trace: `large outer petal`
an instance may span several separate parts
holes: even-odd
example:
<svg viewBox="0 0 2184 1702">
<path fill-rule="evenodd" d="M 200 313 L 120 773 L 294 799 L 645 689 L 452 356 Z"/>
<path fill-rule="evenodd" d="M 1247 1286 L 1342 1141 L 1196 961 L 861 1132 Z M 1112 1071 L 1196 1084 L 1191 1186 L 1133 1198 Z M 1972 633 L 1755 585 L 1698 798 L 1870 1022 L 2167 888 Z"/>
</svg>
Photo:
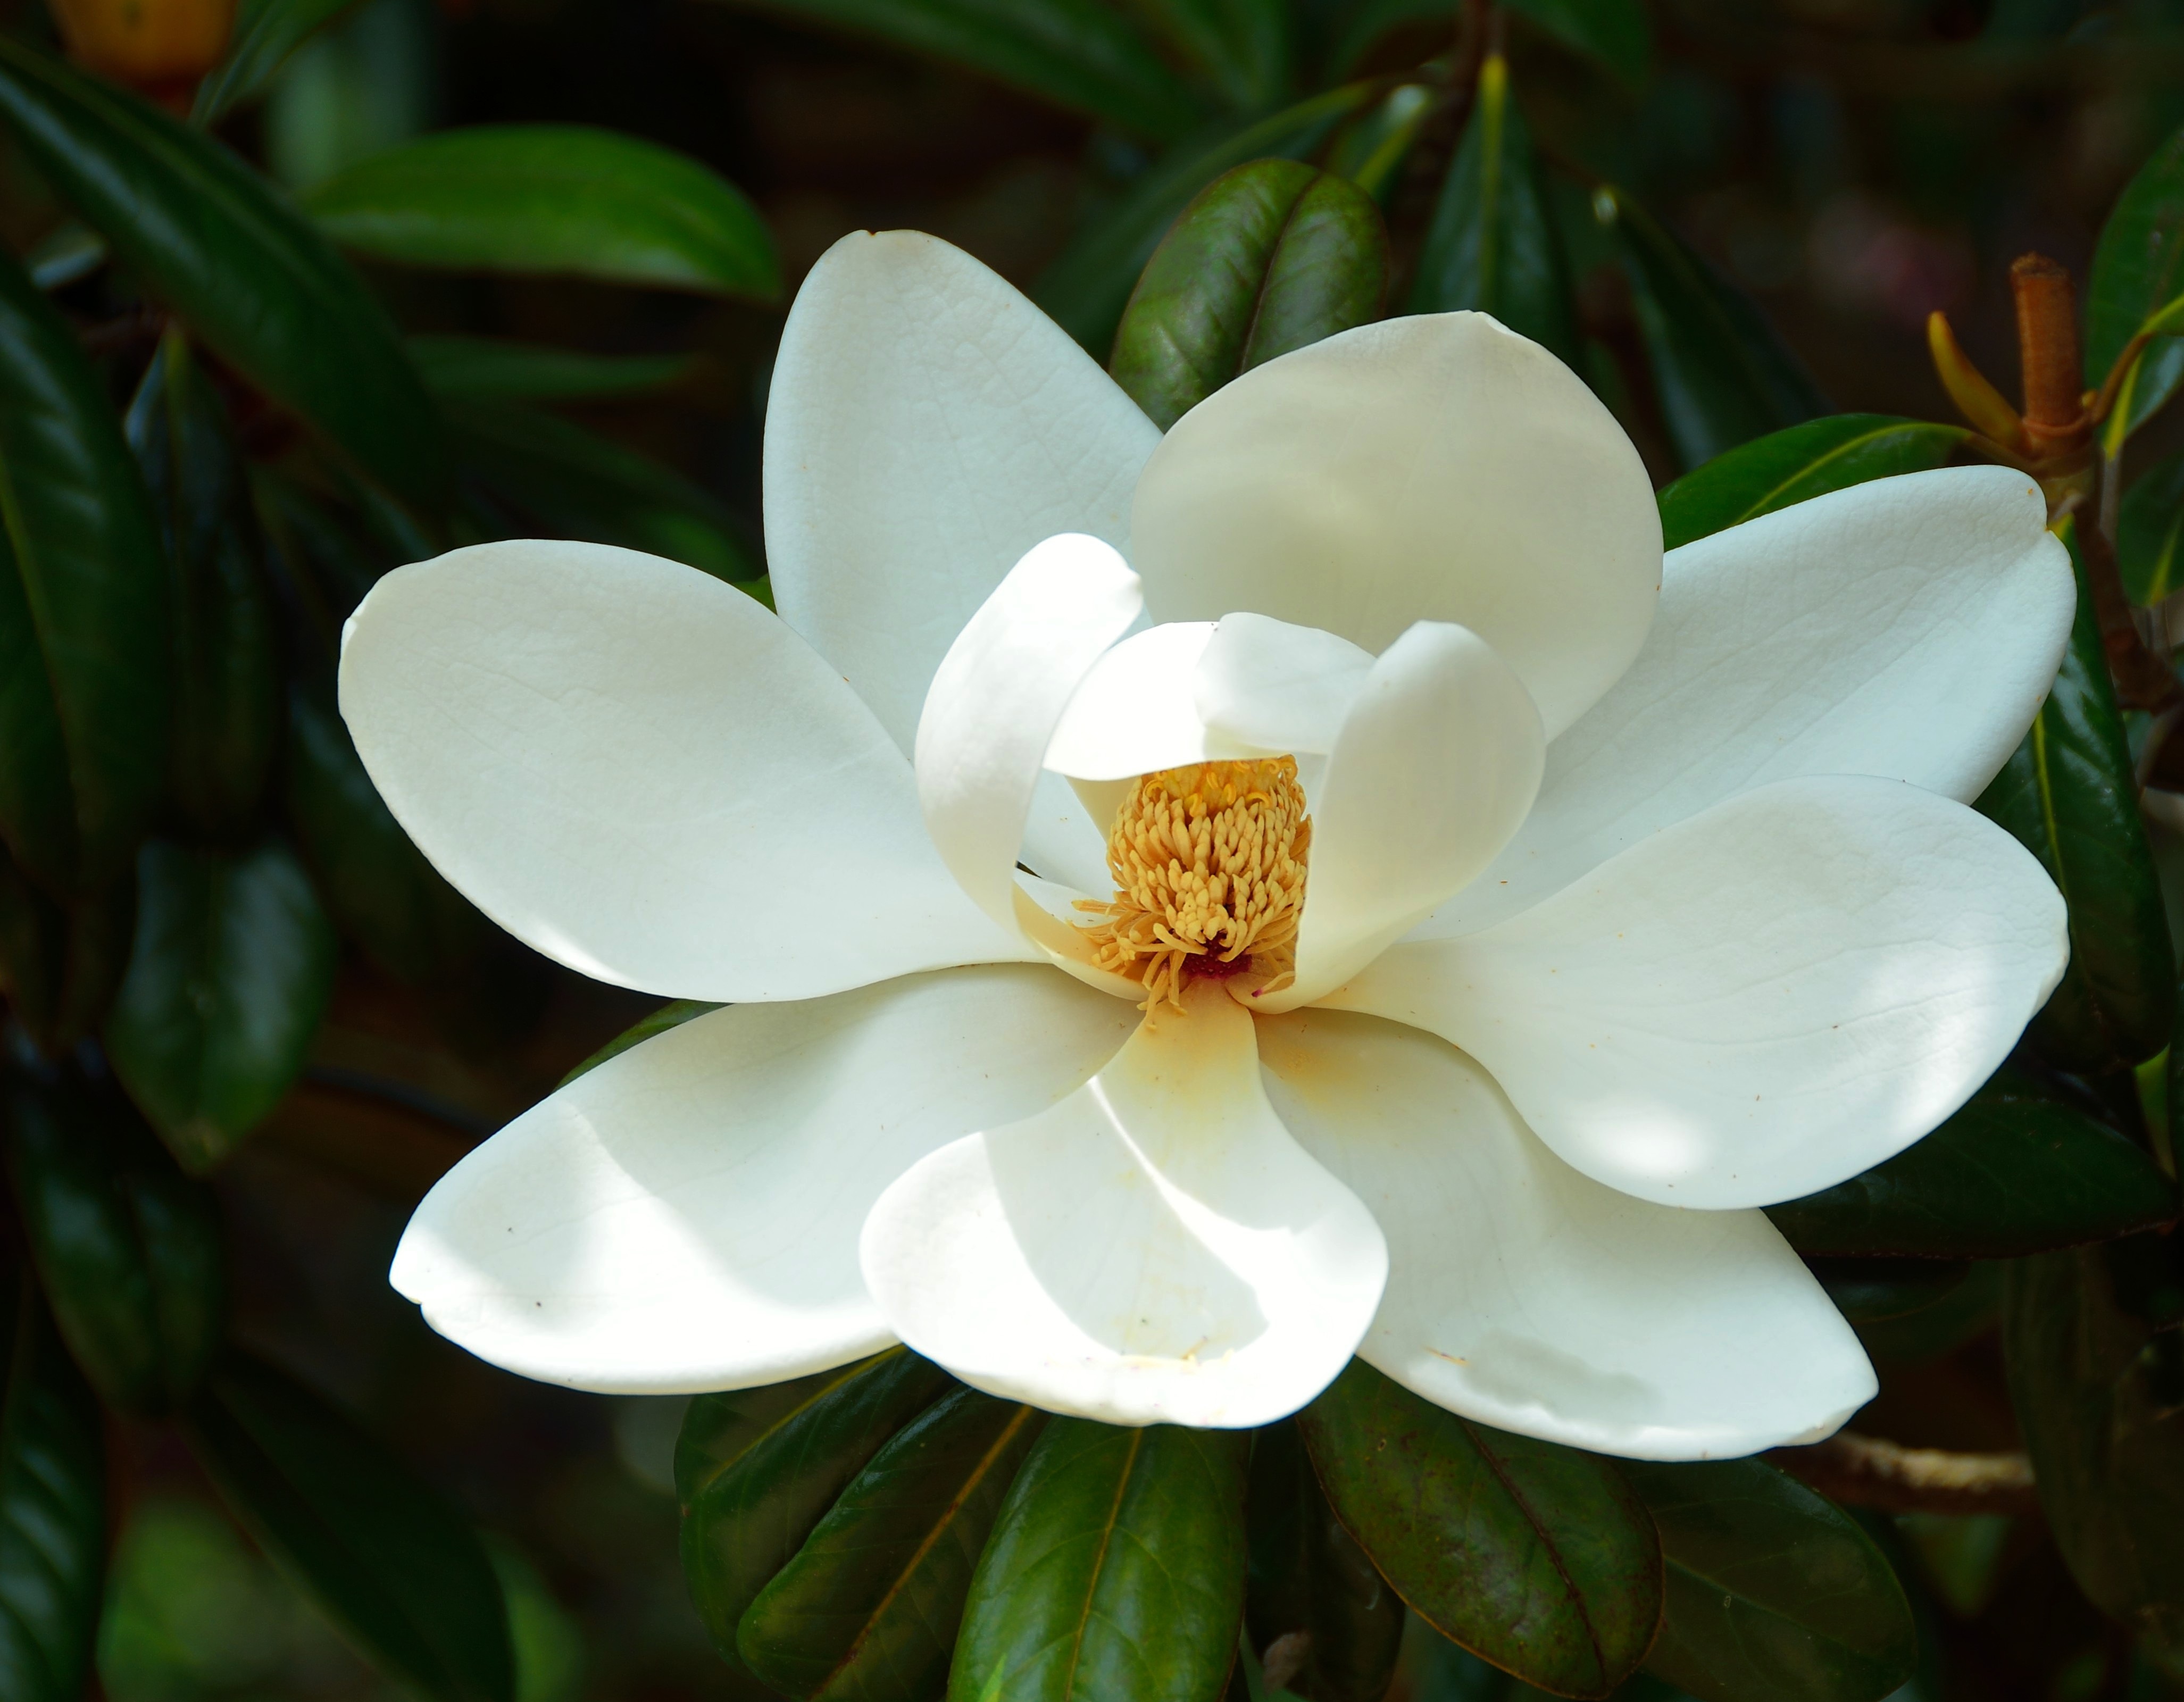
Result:
<svg viewBox="0 0 2184 1702">
<path fill-rule="evenodd" d="M 1475 936 L 1400 944 L 1325 1002 L 1427 1028 L 1489 1067 L 1529 1126 L 1563 1160 L 1607 1185 L 1663 1204 L 1717 1209 L 1766 1204 L 1818 1191 L 1894 1155 L 1953 1112 L 2000 1063 L 2059 981 L 2069 956 L 2064 902 L 2036 860 L 2008 835 L 1965 806 L 1897 781 L 1837 776 L 1783 782 L 1744 794 L 1641 843 L 1521 915 Z"/>
<path fill-rule="evenodd" d="M 341 707 L 368 773 L 402 825 L 440 871 L 495 921 L 543 954 L 595 978 L 666 995 L 727 1002 L 807 998 L 944 965 L 1024 959 L 1032 954 L 967 902 L 924 834 L 911 768 L 841 678 L 779 620 L 740 592 L 684 565 L 602 545 L 525 541 L 476 546 L 387 575 L 348 623 L 341 666 Z"/>
<path fill-rule="evenodd" d="M 1538 712 L 1512 668 L 1475 634 L 1458 626 L 1422 622 L 1410 629 L 1375 662 L 1341 722 L 1319 788 L 1293 985 L 1282 993 L 1251 995 L 1254 1009 L 1280 1012 L 1309 1003 L 1343 982 L 1488 865 L 1524 819 L 1540 784 L 1545 747 Z"/>
<path fill-rule="evenodd" d="M 1852 773 L 1899 779 L 1968 803 L 1979 795 L 2020 743 L 2052 683 L 2075 609 L 2068 553 L 2045 528 L 2045 502 L 2025 475 L 1992 467 L 1941 470 L 1869 483 L 1805 502 L 1684 547 L 1668 556 L 1658 616 L 1638 659 L 1603 701 L 1551 746 L 1546 781 L 1532 816 L 1494 867 L 1418 931 L 1423 937 L 1469 932 L 1523 909 L 1646 835 L 1756 785 L 1806 776 Z"/>
<path fill-rule="evenodd" d="M 480 1357 L 527 1377 L 602 1392 L 673 1393 L 760 1385 L 851 1360 L 893 1340 L 857 1271 L 856 1240 L 869 1205 L 906 1166 L 968 1130 L 1028 1115 L 1072 1092 L 1126 1040 L 1136 1013 L 1045 968 L 996 966 L 939 971 L 804 1004 L 731 1007 L 694 1020 L 593 1069 L 504 1128 L 446 1175 L 415 1211 L 390 1275 L 437 1330 Z"/>
<path fill-rule="evenodd" d="M 844 236 L 811 270 L 788 314 L 772 379 L 764 442 L 765 530 L 775 597 L 783 616 L 849 680 L 904 753 L 911 752 L 928 686 L 951 642 L 1015 562 L 1050 535 L 1078 531 L 1125 547 L 1132 489 L 1161 434 L 1095 362 L 1012 286 L 963 252 L 921 232 L 895 231 Z M 1046 786 L 1028 830 L 1034 859 L 1044 875 L 1096 887 L 1101 839 L 1057 781 Z"/>
<path fill-rule="evenodd" d="M 1258 1037 L 1272 1103 L 1298 1141 L 1368 1204 L 1390 1243 L 1389 1285 L 1359 1355 L 1429 1400 L 1499 1428 L 1627 1457 L 1673 1460 L 1730 1457 L 1831 1434 L 1877 1388 L 1858 1339 L 1799 1259 L 1758 1210 L 1702 1212 L 1656 1205 L 1601 1185 L 1561 1162 L 1526 1129 L 1490 1075 L 1453 1048 L 1420 1031 L 1352 1014 L 1315 1010 L 1262 1022 Z"/>
<path fill-rule="evenodd" d="M 1266 1424 L 1304 1405 L 1342 1370 L 1372 1318 L 1386 1274 L 1384 1242 L 1368 1210 L 1295 1144 L 1267 1103 L 1250 1017 L 1214 987 L 1190 996 L 1187 1014 L 1156 1013 L 1090 1083 L 1046 1112 L 948 1145 L 905 1173 L 872 1210 L 861 1244 L 865 1276 L 889 1321 L 905 1342 L 977 1388 L 1056 1410 L 1125 1425 L 1171 1422 L 1228 1429 Z"/>
<path fill-rule="evenodd" d="M 1630 442 L 1586 387 L 1550 353 L 1480 314 L 1402 317 L 1352 330 L 1262 364 L 1229 384 L 1179 420 L 1146 464 L 1132 509 L 1132 555 L 1156 621 L 1215 620 L 1240 609 L 1334 632 L 1378 654 L 1421 619 L 1466 626 L 1492 644 L 1524 680 L 1553 737 L 1599 698 L 1641 649 L 1661 581 L 1661 531 L 1650 482 Z"/>
</svg>

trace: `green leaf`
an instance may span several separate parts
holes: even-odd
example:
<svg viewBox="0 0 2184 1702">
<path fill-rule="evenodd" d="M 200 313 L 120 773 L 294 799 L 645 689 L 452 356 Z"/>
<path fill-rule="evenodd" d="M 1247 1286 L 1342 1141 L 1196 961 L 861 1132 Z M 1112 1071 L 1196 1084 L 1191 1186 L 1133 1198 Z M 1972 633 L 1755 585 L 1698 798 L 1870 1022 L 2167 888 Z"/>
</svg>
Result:
<svg viewBox="0 0 2184 1702">
<path fill-rule="evenodd" d="M 1293 9 L 1282 0 L 1134 0 L 1129 8 L 1157 43 L 1213 92 L 1225 107 L 1242 114 L 1263 113 L 1293 96 Z"/>
<path fill-rule="evenodd" d="M 1402 83 L 1395 87 L 1343 129 L 1328 151 L 1324 169 L 1352 181 L 1384 209 L 1391 205 L 1402 185 L 1405 167 L 1428 122 L 1441 103 L 1435 88 L 1424 83 Z"/>
<path fill-rule="evenodd" d="M 1605 185 L 1594 192 L 1595 214 L 1613 240 L 1627 280 L 1665 425 L 1678 455 L 1687 468 L 1698 466 L 1730 448 L 1829 411 L 1809 375 L 1755 304 L 1622 191 Z"/>
<path fill-rule="evenodd" d="M 1661 1621 L 1663 1582 L 1660 1549 L 1650 1517 L 1613 1462 L 1579 1450 L 1487 1428 L 1424 1401 L 1361 1361 L 1355 1361 L 1298 1419 L 1320 1479 L 1338 1516 L 1410 1608 L 1446 1636 L 1531 1683 L 1568 1696 L 1604 1698 L 1639 1665 Z"/>
<path fill-rule="evenodd" d="M 877 41 L 978 72 L 1067 109 L 1084 113 L 1156 141 L 1174 141 L 1192 129 L 1204 116 L 1204 109 L 1139 32 L 1120 13 L 1096 0 L 730 0 L 804 23 Z"/>
<path fill-rule="evenodd" d="M 973 1580 L 947 1693 L 953 1702 L 1217 1702 L 1235 1657 L 1245 1583 L 1246 1551 L 1242 1515 L 1250 1435 L 1164 1426 L 1126 1429 L 1080 1419 L 1054 1419 L 1018 1477 Z"/>
<path fill-rule="evenodd" d="M 1570 48 L 1593 59 L 1632 90 L 1642 86 L 1651 75 L 1654 42 L 1651 19 L 1641 0 L 1507 0 L 1509 9 Z"/>
<path fill-rule="evenodd" d="M 669 1002 L 626 1030 L 570 1070 L 556 1085 L 558 1090 L 616 1056 L 690 1020 L 722 1008 L 720 1004 L 696 1000 L 677 1000 Z"/>
<path fill-rule="evenodd" d="M 695 362 L 688 355 L 610 357 L 489 338 L 454 336 L 411 336 L 405 344 L 428 389 L 444 400 L 575 401 L 644 394 L 671 387 L 688 378 Z"/>
<path fill-rule="evenodd" d="M 189 1399 L 205 1373 L 225 1326 L 224 1260 L 215 1205 L 203 1186 L 186 1179 L 120 1095 L 61 1077 L 44 1083 L 18 1076 L 6 1088 L 8 1167 L 31 1258 L 70 1351 L 109 1404 L 138 1415 L 170 1411 Z"/>
<path fill-rule="evenodd" d="M 54 901 L 32 885 L 0 848 L 0 993 L 5 993 L 14 1017 L 37 1048 L 50 1058 L 61 1055 L 98 1027 L 121 979 L 130 951 L 134 912 L 134 881 L 126 876 L 87 900 Z"/>
<path fill-rule="evenodd" d="M 765 1587 L 741 1619 L 737 1644 L 744 1665 L 763 1682 L 795 1698 L 918 1702 L 939 1693 L 978 1560 L 1011 1485 L 1046 1418 L 1039 1410 L 963 1388 L 946 1396 L 890 1439 L 844 1490 L 792 1559 Z"/>
<path fill-rule="evenodd" d="M 2174 967 L 2165 915 L 2138 800 L 2131 755 L 2082 571 L 2076 620 L 2057 681 L 2025 739 L 1975 806 L 2012 833 L 2038 857 L 2069 905 L 2070 959 L 2061 984 L 2028 1029 L 2028 1037 L 2048 1060 L 2064 1070 L 2098 1072 L 2143 1061 L 2167 1045 L 2174 1003 Z"/>
<path fill-rule="evenodd" d="M 855 1365 L 774 1389 L 701 1396 L 689 1408 L 677 1457 L 677 1477 L 684 1513 L 680 1548 L 694 1604 L 719 1649 L 738 1664 L 737 1627 L 758 1594 L 795 1555 L 838 1495 L 897 1431 L 954 1387 L 951 1378 L 931 1363 L 899 1347 Z"/>
<path fill-rule="evenodd" d="M 126 870 L 159 795 L 164 766 L 166 574 L 149 508 L 111 406 L 71 331 L 14 261 L 0 255 L 0 835 L 24 872 L 56 895 L 94 893 Z"/>
<path fill-rule="evenodd" d="M 219 142 L 140 100 L 10 39 L 0 40 L 0 113 L 41 173 L 222 359 L 270 397 L 309 421 L 401 497 L 430 504 L 443 493 L 444 459 L 437 415 L 385 314 L 354 272 L 275 189 Z"/>
<path fill-rule="evenodd" d="M 1986 1083 L 1966 1105 L 1928 1136 L 1888 1161 L 1819 1193 L 1767 1208 L 1769 1218 L 1801 1254 L 1858 1256 L 1912 1256 L 1938 1259 L 1997 1259 L 2111 1238 L 2169 1222 L 2179 1210 L 2175 1186 L 2143 1149 L 2020 1075 L 2006 1071 Z"/>
<path fill-rule="evenodd" d="M 1666 547 L 1671 549 L 1791 504 L 1869 481 L 1940 467 L 1950 464 L 1972 435 L 1969 428 L 1877 414 L 1852 414 L 1829 416 L 1778 431 L 1720 454 L 1667 487 L 1658 496 Z"/>
<path fill-rule="evenodd" d="M 588 126 L 560 125 L 476 125 L 434 134 L 369 157 L 309 190 L 304 205 L 322 230 L 344 247 L 382 259 L 434 268 L 564 275 L 772 301 L 782 290 L 779 262 L 765 223 L 743 193 L 700 162 L 637 136 Z"/>
<path fill-rule="evenodd" d="M 461 469 L 548 534 L 617 545 L 666 556 L 733 583 L 748 586 L 763 575 L 763 566 L 739 539 L 740 526 L 725 506 L 674 470 L 556 416 L 515 402 L 452 403 L 448 409 L 451 437 Z"/>
<path fill-rule="evenodd" d="M 354 6 L 358 0 L 243 0 L 226 57 L 199 82 L 191 108 L 191 122 L 204 127 L 213 125 L 232 109 L 261 94 L 296 51 L 320 30 Z"/>
<path fill-rule="evenodd" d="M 1948 1299 L 1966 1283 L 1973 1268 L 1968 1264 L 1927 1259 L 1819 1259 L 1810 1261 L 1810 1267 L 1837 1310 L 1853 1325 L 1860 1326 L 1897 1321 L 1926 1311 Z"/>
<path fill-rule="evenodd" d="M 187 1434 L 198 1461 L 259 1547 L 383 1673 L 436 1702 L 513 1702 L 512 1663 L 503 1594 L 483 1544 L 460 1514 L 343 1414 L 270 1365 L 240 1354 L 224 1360 L 187 1417 Z"/>
<path fill-rule="evenodd" d="M 2179 1328 L 2181 1272 L 2172 1238 L 2143 1237 L 2102 1247 L 2042 1254 L 2011 1265 L 2006 1280 L 2003 1338 L 2010 1390 L 2049 1527 L 2079 1588 L 2105 1614 L 2172 1637 L 2184 1627 L 2184 1548 L 2176 1536 L 2184 1520 L 2184 1332 Z"/>
<path fill-rule="evenodd" d="M 2120 197 L 2099 236 L 2090 275 L 2086 311 L 2086 375 L 2089 386 L 2098 387 L 2142 323 L 2184 292 L 2184 130 L 2179 130 L 2149 158 Z M 2120 396 L 2111 431 L 2126 436 L 2161 408 L 2184 382 L 2184 341 L 2170 339 L 2151 343 L 2141 358 L 2127 392 Z"/>
<path fill-rule="evenodd" d="M 1421 314 L 1470 309 L 1485 311 L 1574 364 L 1580 353 L 1568 267 L 1540 185 L 1527 125 L 1509 92 L 1507 64 L 1498 54 L 1488 56 L 1481 68 L 1471 114 L 1442 186 L 1418 254 L 1407 311 Z"/>
<path fill-rule="evenodd" d="M 1375 203 L 1351 183 L 1292 160 L 1265 159 L 1236 168 L 1213 181 L 1186 208 L 1145 268 L 1120 323 L 1111 367 L 1118 383 L 1162 430 L 1225 383 L 1267 360 L 1379 317 L 1384 298 L 1389 260 L 1384 226 Z"/>
<path fill-rule="evenodd" d="M 1328 1505 L 1295 1423 L 1286 1421 L 1255 1432 L 1247 1501 L 1250 1566 L 1246 1615 L 1252 1643 L 1262 1652 L 1279 1638 L 1302 1636 L 1303 1657 L 1284 1688 L 1312 1702 L 1380 1702 L 1389 1688 L 1401 1648 L 1405 1620 L 1403 1605 Z"/>
<path fill-rule="evenodd" d="M 287 846 L 273 840 L 237 857 L 155 842 L 142 854 L 136 949 L 103 1037 L 114 1072 L 186 1169 L 200 1175 L 223 1161 L 274 1108 L 301 1071 L 332 993 L 338 954 L 334 932 L 304 870 Z"/>
<path fill-rule="evenodd" d="M 1758 1460 L 1680 1465 L 1629 1461 L 1623 1469 L 1652 1515 L 1661 1538 L 1667 1576 L 1666 1613 L 1660 1638 L 1646 1660 L 1649 1670 L 1704 1702 L 1874 1702 L 1908 1680 L 1918 1660 L 1918 1637 L 1908 1599 L 1886 1557 L 1855 1522 L 1824 1499 Z"/>
<path fill-rule="evenodd" d="M 290 694 L 286 769 L 288 816 L 319 895 L 338 928 L 382 971 L 404 984 L 416 987 L 458 977 L 490 948 L 496 930 L 435 870 L 403 832 L 371 783 L 326 691 L 298 686 Z"/>
<path fill-rule="evenodd" d="M 1174 149 L 1145 173 L 1117 202 L 1080 231 L 1032 287 L 1031 298 L 1087 349 L 1103 359 L 1112 348 L 1116 327 L 1142 270 L 1174 220 L 1205 186 L 1234 167 L 1265 156 L 1300 159 L 1317 148 L 1345 118 L 1362 107 L 1379 92 L 1373 83 L 1353 83 L 1312 97 L 1258 122 L 1226 131 L 1210 142 L 1200 138 Z"/>
<path fill-rule="evenodd" d="M 2124 494 L 2120 506 L 2116 543 L 2119 570 L 2127 594 L 2132 602 L 2145 607 L 2159 603 L 2184 587 L 2184 559 L 2180 559 L 2180 544 L 2184 544 L 2184 454 L 2169 456 L 2140 475 Z"/>
<path fill-rule="evenodd" d="M 248 483 L 223 403 L 198 369 L 185 333 L 174 328 L 164 337 L 127 413 L 125 428 L 158 514 L 169 564 L 174 690 L 168 713 L 170 793 L 187 823 L 206 838 L 231 840 L 250 831 L 279 740 L 279 698 L 272 611 L 261 571 L 264 548 Z"/>
<path fill-rule="evenodd" d="M 0 1322 L 5 1382 L 0 1385 L 0 1694 L 13 1702 L 80 1702 L 90 1677 L 103 1595 L 102 1579 L 106 1545 L 103 1421 L 92 1393 L 56 1338 L 33 1285 L 11 1272 Z"/>
</svg>

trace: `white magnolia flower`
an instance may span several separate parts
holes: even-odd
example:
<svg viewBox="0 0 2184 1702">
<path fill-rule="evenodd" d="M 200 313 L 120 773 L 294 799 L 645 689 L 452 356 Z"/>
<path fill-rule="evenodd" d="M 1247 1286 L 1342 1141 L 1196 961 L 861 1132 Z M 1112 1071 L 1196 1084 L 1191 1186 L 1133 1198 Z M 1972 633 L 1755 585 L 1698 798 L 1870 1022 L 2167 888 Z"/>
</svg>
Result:
<svg viewBox="0 0 2184 1702">
<path fill-rule="evenodd" d="M 1260 1425 L 1311 1399 L 1356 1352 L 1425 1398 L 1496 1427 L 1641 1458 L 1724 1456 L 1827 1432 L 1875 1391 L 1858 1342 L 1758 1207 L 1820 1189 L 1899 1152 L 1957 1108 L 2001 1061 L 2064 966 L 2064 907 L 2033 858 L 1968 807 L 2025 733 L 2056 669 L 2074 609 L 2070 572 L 2031 481 L 2003 469 L 1946 470 L 1861 486 L 1743 525 L 1667 556 L 1641 462 L 1607 413 L 1552 356 L 1479 314 L 1399 319 L 1351 331 L 1246 373 L 1161 436 L 1100 370 L 1012 288 L 945 243 L 900 233 L 846 238 L 811 273 L 787 323 L 766 428 L 766 522 L 779 618 L 715 579 L 642 554 L 564 542 L 488 544 L 391 574 L 348 633 L 342 704 L 371 776 L 425 853 L 491 917 L 565 965 L 650 993 L 728 1004 L 591 1071 L 456 1165 L 416 1211 L 392 1273 L 439 1332 L 510 1370 L 595 1391 L 679 1392 L 751 1386 L 839 1365 L 900 1339 L 981 1389 L 1122 1424 Z"/>
</svg>

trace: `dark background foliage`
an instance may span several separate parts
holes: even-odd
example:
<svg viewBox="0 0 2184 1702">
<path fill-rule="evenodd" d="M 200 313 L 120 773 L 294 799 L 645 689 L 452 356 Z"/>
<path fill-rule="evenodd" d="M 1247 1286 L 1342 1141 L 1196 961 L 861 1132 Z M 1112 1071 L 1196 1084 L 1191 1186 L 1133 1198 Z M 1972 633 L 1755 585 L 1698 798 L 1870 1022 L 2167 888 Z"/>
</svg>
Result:
<svg viewBox="0 0 2184 1702">
<path fill-rule="evenodd" d="M 1251 132 L 1255 118 L 1350 79 L 1376 78 L 1375 101 L 1438 60 L 1377 189 L 1392 237 L 1391 301 L 1409 299 L 1481 47 L 1485 8 L 1306 0 L 1301 62 L 1243 91 L 1194 90 L 1128 124 L 1122 97 L 1059 97 L 1042 73 L 1003 76 L 876 40 L 857 4 L 750 9 L 694 0 L 365 0 L 341 16 L 217 133 L 299 196 L 417 134 L 488 123 L 582 122 L 657 140 L 710 164 L 755 200 L 777 244 L 783 293 L 758 301 L 573 280 L 365 265 L 370 282 L 410 333 L 504 337 L 604 356 L 672 358 L 641 395 L 566 402 L 558 413 L 690 481 L 655 487 L 592 448 L 568 465 L 471 419 L 465 465 L 503 528 L 684 540 L 727 578 L 758 576 L 759 432 L 783 305 L 816 255 L 849 230 L 911 225 L 961 244 L 1051 308 L 1105 359 L 1121 297 L 1181 199 L 1223 166 L 1262 153 L 1353 153 L 1372 138 L 1334 125 Z M 1539 154 L 1573 276 L 1568 352 L 1623 418 L 1663 484 L 1740 437 L 1836 409 L 1954 419 L 1926 353 L 1926 315 L 1946 310 L 1976 361 L 2014 393 L 2008 262 L 2036 248 L 2083 275 L 2117 192 L 2184 118 L 2184 4 L 2169 0 L 1656 0 L 1645 8 L 1540 0 L 1503 17 L 1511 85 Z M 510 1605 L 521 1702 L 723 1697 L 738 1693 L 689 1602 L 677 1556 L 673 1447 L 683 1402 L 579 1396 L 504 1376 L 435 1338 L 383 1280 L 406 1210 L 451 1160 L 649 1007 L 501 948 L 416 965 L 361 948 L 349 932 L 302 1074 L 212 1182 L 228 1241 L 233 1338 L 337 1399 L 484 1531 Z M 160 1423 L 113 1418 L 106 1428 L 113 1551 L 97 1679 L 113 1702 L 351 1702 L 396 1692 L 280 1578 L 204 1475 L 222 1452 Z M 1911 1696 L 2070 1699 L 2167 1694 L 2164 1680 L 2079 1593 L 2039 1515 L 1864 1515 L 1913 1591 L 1925 1646 Z M 1720 441 L 1679 417 L 1657 337 L 1596 209 L 1607 184 L 1659 220 L 1758 303 L 1793 353 L 1767 418 Z M 1986 1263 L 1914 1296 L 1876 1277 L 1864 1313 L 1885 1389 L 1859 1426 L 1912 1445 L 1987 1451 L 2018 1445 L 1996 1328 L 2001 1268 Z M 119 407 L 138 386 L 163 329 L 124 263 L 56 286 Z M 53 259 L 69 240 L 62 190 L 13 142 L 0 155 L 0 235 L 18 254 Z M 1416 1633 L 1397 1691 L 1428 1701 L 1504 1695 L 1504 1681 Z M 215 359 L 209 369 L 250 455 L 276 459 L 289 428 Z M 1213 159 L 1240 131 L 1260 138 L 1192 178 L 1165 210 L 1128 217 L 1175 159 Z M 412 552 L 392 514 L 335 544 L 380 563 Z M 18 4 L 8 22 L 22 40 L 51 40 L 44 14 Z M 2156 420 L 2131 451 L 2149 465 L 2178 434 Z M 299 699 L 290 737 L 306 741 L 324 715 Z M 250 1410 L 241 1383 L 221 1410 Z"/>
</svg>

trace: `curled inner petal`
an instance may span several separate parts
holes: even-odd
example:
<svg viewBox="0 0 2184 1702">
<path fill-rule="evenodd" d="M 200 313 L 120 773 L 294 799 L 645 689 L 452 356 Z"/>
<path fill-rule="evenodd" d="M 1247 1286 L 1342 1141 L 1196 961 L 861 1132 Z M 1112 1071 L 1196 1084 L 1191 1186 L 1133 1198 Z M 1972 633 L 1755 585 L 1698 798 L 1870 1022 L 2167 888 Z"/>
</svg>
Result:
<svg viewBox="0 0 2184 1702">
<path fill-rule="evenodd" d="M 1098 966 L 1143 982 L 1148 1009 L 1164 998 L 1180 1010 L 1182 992 L 1192 976 L 1217 977 L 1249 971 L 1275 985 L 1293 975 L 1296 932 L 1303 900 L 1312 829 L 1293 757 L 1244 761 L 1212 761 L 1156 771 L 1139 778 L 1119 811 L 1108 844 L 1108 865 L 1117 891 L 1112 902 L 1080 901 L 1078 907 L 1106 918 L 1086 927 Z"/>
</svg>

